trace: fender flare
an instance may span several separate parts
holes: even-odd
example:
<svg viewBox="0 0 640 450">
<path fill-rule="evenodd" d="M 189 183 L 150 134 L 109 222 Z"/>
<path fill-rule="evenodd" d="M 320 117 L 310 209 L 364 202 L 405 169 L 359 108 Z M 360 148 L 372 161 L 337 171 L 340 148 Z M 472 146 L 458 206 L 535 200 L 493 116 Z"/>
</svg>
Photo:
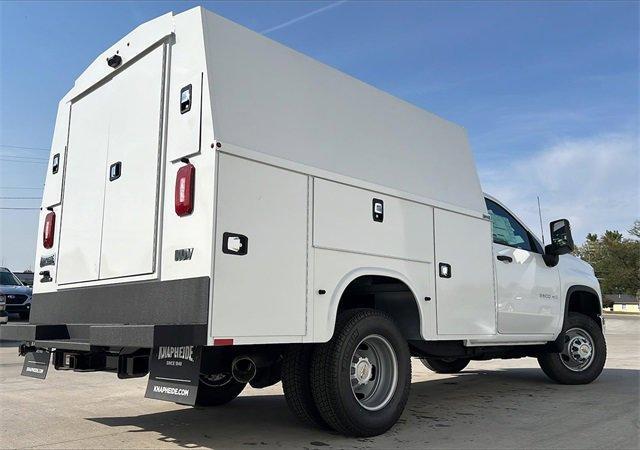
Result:
<svg viewBox="0 0 640 450">
<path fill-rule="evenodd" d="M 601 299 L 596 290 L 591 287 L 583 285 L 573 285 L 568 288 L 565 296 L 564 309 L 562 321 L 562 327 L 557 337 L 553 343 L 554 348 L 558 351 L 562 351 L 563 342 L 563 338 L 566 320 L 568 318 L 569 310 L 569 300 L 572 294 L 576 292 L 585 292 L 594 295 L 598 300 L 598 304 L 599 314 L 602 315 L 602 306 Z M 602 322 L 599 323 L 600 327 L 602 328 Z"/>
<path fill-rule="evenodd" d="M 335 326 L 339 304 L 346 289 L 355 279 L 365 276 L 383 276 L 396 279 L 404 283 L 412 293 L 419 315 L 420 335 L 424 338 L 422 333 L 423 315 L 416 291 L 411 282 L 406 276 L 399 272 L 378 267 L 361 267 L 350 271 L 341 278 L 333 292 L 330 302 L 329 310 L 328 322 L 333 331 L 329 337 L 331 339 L 335 331 Z"/>
<path fill-rule="evenodd" d="M 583 285 L 571 285 L 567 290 L 565 297 L 564 309 L 563 320 L 563 329 L 564 327 L 564 322 L 568 315 L 569 300 L 572 294 L 576 292 L 586 292 L 595 296 L 598 300 L 598 305 L 599 313 L 602 314 L 602 300 L 598 294 L 596 290 L 591 287 Z"/>
</svg>

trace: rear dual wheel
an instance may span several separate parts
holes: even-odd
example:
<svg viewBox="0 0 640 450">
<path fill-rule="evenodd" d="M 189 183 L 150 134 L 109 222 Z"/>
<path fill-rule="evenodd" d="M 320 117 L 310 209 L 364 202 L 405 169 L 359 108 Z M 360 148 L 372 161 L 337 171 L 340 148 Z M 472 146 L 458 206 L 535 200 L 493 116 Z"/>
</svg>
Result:
<svg viewBox="0 0 640 450">
<path fill-rule="evenodd" d="M 299 419 L 306 424 L 323 428 L 328 428 L 315 403 L 312 392 L 311 379 L 311 366 L 315 345 L 310 344 L 306 345 L 292 345 L 288 347 L 283 357 L 282 372 L 282 384 L 285 397 L 288 406 L 291 412 Z"/>
<path fill-rule="evenodd" d="M 242 391 L 247 383 L 240 383 L 233 378 L 229 372 L 222 374 L 200 374 L 198 389 L 196 400 L 196 406 L 220 406 L 228 403 L 236 398 Z"/>
<path fill-rule="evenodd" d="M 330 341 L 316 346 L 311 361 L 310 381 L 313 400 L 321 419 L 333 429 L 345 435 L 358 436 L 374 436 L 385 432 L 394 425 L 402 413 L 408 398 L 411 381 L 411 368 L 408 344 L 391 318 L 382 312 L 369 309 L 357 309 L 345 312 L 338 318 L 334 335 Z"/>
</svg>

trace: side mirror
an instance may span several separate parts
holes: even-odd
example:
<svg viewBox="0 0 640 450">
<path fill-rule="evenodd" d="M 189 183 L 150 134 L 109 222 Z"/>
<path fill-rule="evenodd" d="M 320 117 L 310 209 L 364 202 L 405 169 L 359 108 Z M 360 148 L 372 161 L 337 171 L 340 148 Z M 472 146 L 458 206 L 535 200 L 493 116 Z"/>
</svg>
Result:
<svg viewBox="0 0 640 450">
<path fill-rule="evenodd" d="M 552 255 L 561 255 L 569 253 L 573 251 L 574 247 L 570 224 L 567 219 L 560 219 L 550 223 L 550 229 L 551 243 L 545 247 L 545 253 Z"/>
</svg>

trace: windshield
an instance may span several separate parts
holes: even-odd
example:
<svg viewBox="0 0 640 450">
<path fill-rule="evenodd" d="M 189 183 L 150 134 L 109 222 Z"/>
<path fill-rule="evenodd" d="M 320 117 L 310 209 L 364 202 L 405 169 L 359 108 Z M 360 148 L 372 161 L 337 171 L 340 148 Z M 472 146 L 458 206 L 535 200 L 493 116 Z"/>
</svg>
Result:
<svg viewBox="0 0 640 450">
<path fill-rule="evenodd" d="M 22 284 L 11 272 L 4 270 L 0 272 L 0 285 L 19 286 L 23 285 Z"/>
<path fill-rule="evenodd" d="M 31 287 L 33 284 L 34 274 L 32 273 L 21 273 L 15 274 L 14 272 L 14 274 L 22 284 Z"/>
</svg>

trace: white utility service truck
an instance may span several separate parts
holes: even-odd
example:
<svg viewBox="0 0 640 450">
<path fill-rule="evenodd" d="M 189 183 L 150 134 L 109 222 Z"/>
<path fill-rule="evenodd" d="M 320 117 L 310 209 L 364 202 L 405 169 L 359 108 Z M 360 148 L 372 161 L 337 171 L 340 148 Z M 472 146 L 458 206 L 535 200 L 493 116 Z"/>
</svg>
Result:
<svg viewBox="0 0 640 450">
<path fill-rule="evenodd" d="M 601 373 L 606 357 L 599 286 L 591 266 L 570 255 L 573 245 L 568 221 L 551 222 L 551 244 L 546 246 L 504 205 L 483 193 L 464 129 L 203 9 L 197 8 L 176 15 L 169 13 L 136 28 L 89 64 L 59 105 L 40 217 L 33 304 L 29 323 L 0 326 L 1 338 L 22 340 L 23 374 L 44 379 L 51 360 L 56 370 L 113 371 L 121 378 L 149 376 L 146 397 L 193 405 L 221 405 L 234 399 L 248 383 L 259 389 L 281 381 L 290 410 L 305 421 L 349 435 L 370 436 L 385 432 L 398 420 L 409 395 L 412 356 L 439 374 L 461 372 L 472 359 L 536 357 L 549 378 L 564 384 L 590 383 Z"/>
</svg>

